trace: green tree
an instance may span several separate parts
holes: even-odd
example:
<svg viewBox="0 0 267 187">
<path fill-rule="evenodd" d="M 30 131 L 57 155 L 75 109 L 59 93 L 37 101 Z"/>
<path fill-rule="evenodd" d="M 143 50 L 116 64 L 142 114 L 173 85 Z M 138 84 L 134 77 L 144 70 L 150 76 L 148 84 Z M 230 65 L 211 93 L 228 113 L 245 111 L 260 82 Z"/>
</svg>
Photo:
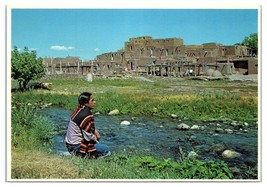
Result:
<svg viewBox="0 0 267 187">
<path fill-rule="evenodd" d="M 24 92 L 27 88 L 28 83 L 32 80 L 36 80 L 44 76 L 45 72 L 45 71 L 44 67 L 42 63 L 43 59 L 39 57 L 38 59 L 37 56 L 36 51 L 29 51 L 28 47 L 24 47 L 24 51 L 20 53 L 17 47 L 15 46 L 11 53 L 11 76 L 14 80 L 18 80 L 20 89 Z"/>
<path fill-rule="evenodd" d="M 249 47 L 252 49 L 252 53 L 255 54 L 257 54 L 258 48 L 258 33 L 252 33 L 254 34 L 250 34 L 250 35 L 245 37 L 242 42 L 242 45 Z"/>
</svg>

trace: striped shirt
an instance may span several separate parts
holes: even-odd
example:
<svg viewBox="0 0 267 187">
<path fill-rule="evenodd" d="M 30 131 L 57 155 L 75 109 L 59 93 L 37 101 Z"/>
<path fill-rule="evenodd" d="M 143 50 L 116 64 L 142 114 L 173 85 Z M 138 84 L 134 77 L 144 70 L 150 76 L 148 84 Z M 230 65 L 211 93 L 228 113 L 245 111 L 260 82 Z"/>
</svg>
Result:
<svg viewBox="0 0 267 187">
<path fill-rule="evenodd" d="M 79 105 L 74 111 L 71 116 L 70 119 L 67 131 L 65 138 L 65 142 L 69 144 L 80 144 L 80 152 L 85 154 L 96 150 L 94 146 L 94 144 L 98 143 L 96 136 L 94 134 L 95 132 L 94 117 L 90 109 L 86 106 Z"/>
</svg>

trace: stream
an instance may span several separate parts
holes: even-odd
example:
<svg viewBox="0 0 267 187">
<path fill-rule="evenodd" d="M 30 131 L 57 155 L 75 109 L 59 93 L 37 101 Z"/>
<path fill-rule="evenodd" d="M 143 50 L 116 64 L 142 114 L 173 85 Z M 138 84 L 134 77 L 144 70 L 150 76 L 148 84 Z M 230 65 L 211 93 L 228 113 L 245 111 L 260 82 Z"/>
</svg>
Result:
<svg viewBox="0 0 267 187">
<path fill-rule="evenodd" d="M 132 153 L 140 153 L 144 155 L 151 155 L 161 159 L 165 159 L 170 158 L 174 160 L 181 160 L 181 152 L 186 156 L 192 153 L 196 153 L 199 160 L 204 160 L 225 161 L 228 165 L 233 173 L 235 179 L 258 179 L 258 127 L 257 123 L 243 125 L 236 122 L 228 121 L 207 121 L 203 122 L 187 121 L 183 121 L 176 119 L 158 119 L 151 117 L 138 117 L 123 115 L 115 115 L 111 116 L 98 114 L 100 115 L 95 115 L 95 125 L 101 135 L 101 143 L 108 145 L 113 153 L 119 152 Z M 60 108 L 49 107 L 38 111 L 38 114 L 44 116 L 55 125 L 57 132 L 55 137 L 56 143 L 53 150 L 58 153 L 68 153 L 64 141 L 64 136 L 66 132 L 71 111 Z M 225 150 L 231 150 L 240 153 L 240 157 L 230 158 L 223 158 L 221 153 Z M 186 129 L 177 129 L 178 124 L 185 124 L 192 128 Z M 130 125 L 120 125 L 123 120 L 130 122 Z"/>
</svg>

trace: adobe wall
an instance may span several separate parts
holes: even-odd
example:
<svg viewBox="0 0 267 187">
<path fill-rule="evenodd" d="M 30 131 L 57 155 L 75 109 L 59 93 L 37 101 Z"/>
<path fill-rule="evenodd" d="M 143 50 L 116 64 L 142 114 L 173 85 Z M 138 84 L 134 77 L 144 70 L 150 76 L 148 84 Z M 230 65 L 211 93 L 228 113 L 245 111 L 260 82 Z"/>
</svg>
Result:
<svg viewBox="0 0 267 187">
<path fill-rule="evenodd" d="M 248 74 L 258 74 L 258 59 L 256 58 L 249 58 L 248 61 Z"/>
<path fill-rule="evenodd" d="M 131 38 L 124 43 L 124 48 L 115 52 L 104 53 L 96 57 L 96 61 L 94 63 L 97 69 L 109 71 L 113 71 L 118 68 L 122 69 L 126 69 L 130 71 L 140 70 L 140 66 L 144 71 L 150 65 L 161 67 L 162 65 L 166 66 L 166 73 L 178 67 L 180 73 L 185 72 L 189 67 L 198 68 L 196 72 L 205 72 L 205 64 L 217 64 L 218 59 L 222 59 L 219 61 L 224 64 L 229 58 L 234 59 L 244 58 L 245 57 L 250 58 L 252 52 L 247 47 L 238 45 L 226 46 L 214 42 L 195 45 L 184 45 L 183 39 L 179 38 L 174 38 L 154 39 L 150 36 L 143 36 L 139 37 Z M 69 57 L 64 59 L 53 59 L 53 64 L 51 67 L 51 59 L 44 59 L 44 64 L 46 64 L 49 71 L 55 71 L 59 63 L 64 64 L 72 65 L 74 66 L 80 63 L 79 58 L 71 58 Z M 257 73 L 257 60 L 248 60 L 248 73 Z M 230 65 L 225 72 L 227 73 L 231 72 Z M 69 67 L 67 71 L 71 71 Z"/>
<path fill-rule="evenodd" d="M 46 70 L 46 72 L 51 74 L 58 73 L 56 74 L 63 73 L 77 73 L 78 69 L 78 68 L 82 63 L 82 62 L 79 57 L 67 56 L 69 57 L 63 58 L 51 58 L 47 57 L 43 58 L 43 65 L 45 66 Z"/>
<path fill-rule="evenodd" d="M 224 51 L 224 55 L 222 56 L 250 56 L 249 52 L 250 54 L 250 52 L 248 48 L 248 47 L 236 45 L 232 45 L 234 46 L 224 46 L 222 47 Z"/>
</svg>

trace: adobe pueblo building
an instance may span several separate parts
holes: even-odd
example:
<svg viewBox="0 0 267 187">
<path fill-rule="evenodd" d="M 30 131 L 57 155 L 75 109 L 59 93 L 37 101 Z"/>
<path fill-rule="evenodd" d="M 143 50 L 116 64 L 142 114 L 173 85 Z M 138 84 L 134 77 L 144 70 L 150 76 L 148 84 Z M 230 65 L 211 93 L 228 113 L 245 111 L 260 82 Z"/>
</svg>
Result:
<svg viewBox="0 0 267 187">
<path fill-rule="evenodd" d="M 44 64 L 46 65 L 48 73 L 54 70 L 54 72 L 75 73 L 81 72 L 83 74 L 92 73 L 102 75 L 118 74 L 128 72 L 139 74 L 143 74 L 159 76 L 174 76 L 178 77 L 190 75 L 191 76 L 207 75 L 212 70 L 216 70 L 223 75 L 240 74 L 258 74 L 258 62 L 257 55 L 249 47 L 238 45 L 227 46 L 215 43 L 206 43 L 198 45 L 184 45 L 183 39 L 177 38 L 154 39 L 150 36 L 143 36 L 141 37 L 131 38 L 125 42 L 123 49 L 113 52 L 105 53 L 97 56 L 95 61 L 81 62 L 78 57 L 68 57 L 64 59 L 55 58 L 55 59 L 44 58 Z"/>
</svg>

